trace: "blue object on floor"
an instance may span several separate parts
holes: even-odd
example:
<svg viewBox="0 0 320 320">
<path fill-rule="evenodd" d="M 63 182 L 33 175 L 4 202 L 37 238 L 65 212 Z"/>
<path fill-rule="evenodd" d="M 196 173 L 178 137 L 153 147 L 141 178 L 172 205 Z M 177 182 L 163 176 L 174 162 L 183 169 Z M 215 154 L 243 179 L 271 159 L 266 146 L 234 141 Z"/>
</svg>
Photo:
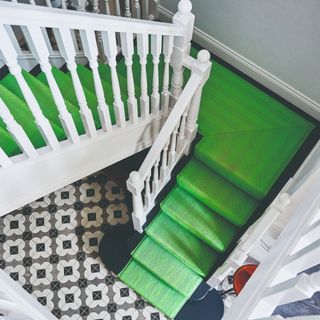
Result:
<svg viewBox="0 0 320 320">
<path fill-rule="evenodd" d="M 215 289 L 210 290 L 210 288 L 207 284 L 203 282 L 194 293 L 187 303 L 184 305 L 182 309 L 175 318 L 175 320 L 221 320 L 223 316 L 224 312 L 224 306 L 223 299 Z"/>
</svg>

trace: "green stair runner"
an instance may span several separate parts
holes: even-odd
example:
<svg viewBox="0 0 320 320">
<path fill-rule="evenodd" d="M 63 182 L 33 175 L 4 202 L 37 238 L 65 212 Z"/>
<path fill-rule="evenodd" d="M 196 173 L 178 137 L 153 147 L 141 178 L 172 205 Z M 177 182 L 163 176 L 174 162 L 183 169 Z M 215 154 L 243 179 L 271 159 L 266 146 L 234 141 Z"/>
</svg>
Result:
<svg viewBox="0 0 320 320">
<path fill-rule="evenodd" d="M 205 278 L 216 264 L 220 254 L 226 250 L 255 211 L 261 201 L 267 194 L 314 127 L 311 123 L 304 119 L 249 83 L 219 64 L 215 63 L 212 74 L 204 88 L 199 119 L 199 132 L 204 136 L 196 147 L 194 156 L 178 175 L 177 184 L 161 203 L 161 210 L 147 228 L 145 237 L 132 254 L 132 259 L 119 275 L 121 279 L 170 318 L 174 318 L 195 288 L 198 282 L 194 276 Z M 191 54 L 195 57 L 198 51 L 191 49 Z M 183 280 L 188 274 L 192 281 Z"/>
</svg>

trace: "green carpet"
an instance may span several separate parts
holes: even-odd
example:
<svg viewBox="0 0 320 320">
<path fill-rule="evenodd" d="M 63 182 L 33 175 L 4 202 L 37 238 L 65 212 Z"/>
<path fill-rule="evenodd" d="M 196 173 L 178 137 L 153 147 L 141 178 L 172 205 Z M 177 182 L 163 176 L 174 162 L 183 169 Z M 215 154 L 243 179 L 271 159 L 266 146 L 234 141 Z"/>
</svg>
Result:
<svg viewBox="0 0 320 320">
<path fill-rule="evenodd" d="M 120 279 L 126 283 L 170 318 L 174 318 L 199 282 L 193 275 L 203 278 L 207 276 L 221 254 L 226 250 L 272 187 L 314 127 L 311 123 L 290 110 L 268 95 L 218 63 L 214 63 L 212 75 L 204 87 L 199 119 L 199 131 L 203 137 L 196 147 L 194 156 L 178 175 L 176 185 L 161 203 L 161 210 L 146 229 L 146 236 L 132 254 L 132 259 L 120 274 Z M 197 51 L 192 48 L 191 55 L 196 56 Z M 190 280 L 184 280 L 187 274 Z"/>
</svg>

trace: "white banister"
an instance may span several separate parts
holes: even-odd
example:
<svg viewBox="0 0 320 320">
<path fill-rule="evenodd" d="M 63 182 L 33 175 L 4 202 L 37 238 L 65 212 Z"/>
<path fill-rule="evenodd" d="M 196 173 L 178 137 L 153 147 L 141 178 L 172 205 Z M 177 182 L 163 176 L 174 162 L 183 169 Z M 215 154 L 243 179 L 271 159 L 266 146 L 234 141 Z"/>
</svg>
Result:
<svg viewBox="0 0 320 320">
<path fill-rule="evenodd" d="M 316 291 L 320 290 L 320 273 L 318 272 L 310 276 L 303 274 L 296 276 L 295 271 L 299 272 L 304 268 L 308 269 L 319 261 L 315 258 L 318 256 L 319 236 L 308 246 L 297 251 L 295 249 L 300 240 L 318 215 L 320 204 L 320 169 L 319 169 L 311 176 L 294 192 L 290 195 L 290 203 L 286 210 L 291 211 L 290 218 L 280 235 L 272 246 L 269 252 L 261 262 L 257 269 L 233 304 L 228 312 L 224 316 L 223 320 L 236 320 L 260 318 L 270 316 L 279 303 L 285 303 L 309 297 Z M 276 277 L 281 271 L 283 276 Z M 314 258 L 311 253 L 318 253 Z M 288 268 L 285 274 L 283 268 Z M 305 255 L 305 260 L 301 257 Z"/>
<path fill-rule="evenodd" d="M 0 149 L 0 164 L 1 168 L 5 168 L 9 167 L 13 164 L 9 157 L 7 155 L 2 149 L 1 147 Z"/>
<path fill-rule="evenodd" d="M 84 91 L 81 82 L 77 73 L 77 65 L 75 59 L 76 53 L 73 42 L 71 34 L 70 29 L 66 28 L 57 28 L 59 29 L 54 29 L 54 31 L 57 42 L 61 55 L 64 59 L 66 61 L 67 67 L 70 72 L 75 92 L 80 109 L 80 114 L 87 134 L 91 137 L 95 137 L 97 134 L 95 125 L 92 113 L 88 106 Z"/>
<path fill-rule="evenodd" d="M 116 67 L 117 65 L 116 57 L 117 55 L 117 51 L 116 36 L 114 32 L 103 32 L 102 35 L 103 40 L 105 53 L 108 60 L 108 64 L 111 70 L 111 74 L 112 86 L 114 98 L 114 108 L 116 116 L 117 125 L 120 127 L 124 127 L 126 124 L 124 105 L 121 97 L 121 93 L 119 81 Z"/>
<path fill-rule="evenodd" d="M 123 56 L 124 56 L 127 73 L 127 86 L 128 98 L 127 102 L 129 114 L 129 118 L 132 123 L 136 123 L 138 119 L 138 109 L 137 100 L 135 96 L 135 86 L 132 67 L 133 62 L 132 57 L 134 53 L 133 35 L 130 31 L 126 33 L 121 33 L 121 45 Z"/>
<path fill-rule="evenodd" d="M 92 71 L 93 78 L 98 104 L 98 109 L 99 115 L 103 130 L 108 131 L 106 132 L 112 131 L 112 125 L 109 108 L 107 104 L 106 104 L 104 92 L 101 80 L 98 69 L 98 64 L 97 60 L 98 54 L 98 49 L 94 32 L 91 30 L 80 30 L 80 35 L 83 46 L 84 53 L 88 59 L 90 67 Z"/>
<path fill-rule="evenodd" d="M 141 92 L 140 101 L 141 115 L 143 119 L 147 119 L 149 117 L 150 109 L 149 111 L 150 103 L 148 92 L 147 71 L 146 72 L 147 58 L 149 51 L 149 39 L 147 34 L 138 34 L 137 38 L 137 42 L 138 52 L 140 59 L 141 72 L 140 79 Z"/>
<path fill-rule="evenodd" d="M 33 158 L 38 156 L 38 154 L 22 127 L 17 122 L 12 115 L 2 99 L 0 97 L 0 116 L 6 125 L 7 129 L 11 134 L 12 135 L 22 151 L 26 154 L 28 158 Z"/>
<path fill-rule="evenodd" d="M 171 172 L 177 163 L 186 151 L 191 142 L 188 137 L 194 138 L 193 134 L 188 136 L 182 131 L 186 132 L 186 123 L 188 115 L 191 110 L 189 107 L 195 95 L 203 85 L 206 80 L 211 69 L 210 54 L 200 51 L 198 55 L 198 59 L 193 62 L 192 73 L 190 78 L 169 115 L 152 147 L 147 155 L 138 172 L 132 172 L 127 182 L 128 190 L 133 193 L 133 221 L 135 230 L 139 232 L 143 232 L 143 226 L 147 219 L 147 215 L 150 211 L 157 196 L 163 188 L 170 178 Z M 178 135 L 179 131 L 181 140 L 179 146 L 177 145 Z M 150 193 L 150 176 L 152 176 L 152 190 Z M 198 109 L 200 101 L 194 104 L 194 108 Z M 192 112 L 194 117 L 199 112 Z M 142 194 L 143 190 L 145 196 L 143 200 Z M 203 57 L 207 57 L 206 63 Z"/>
<path fill-rule="evenodd" d="M 15 77 L 23 95 L 35 119 L 37 125 L 45 140 L 52 150 L 59 150 L 60 146 L 58 141 L 52 128 L 48 120 L 44 115 L 37 101 L 23 76 L 21 68 L 19 65 L 17 60 L 18 56 L 11 42 L 5 26 L 2 23 L 0 26 L 0 35 L 1 43 L 0 50 L 2 58 L 9 68 L 10 73 Z M 0 11 L 2 14 L 2 8 Z"/>
</svg>

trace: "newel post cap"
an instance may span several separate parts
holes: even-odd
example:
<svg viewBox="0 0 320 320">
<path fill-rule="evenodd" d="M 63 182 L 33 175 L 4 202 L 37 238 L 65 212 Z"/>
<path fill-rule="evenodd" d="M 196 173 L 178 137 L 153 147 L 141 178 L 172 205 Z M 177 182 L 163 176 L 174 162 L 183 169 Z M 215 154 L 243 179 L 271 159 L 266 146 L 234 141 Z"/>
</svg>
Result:
<svg viewBox="0 0 320 320">
<path fill-rule="evenodd" d="M 207 50 L 202 50 L 198 52 L 197 59 L 201 64 L 205 64 L 209 62 L 211 57 L 209 51 Z"/>
<path fill-rule="evenodd" d="M 187 14 L 191 12 L 192 10 L 192 4 L 190 0 L 180 0 L 179 4 L 178 5 L 178 9 L 180 14 Z"/>
<path fill-rule="evenodd" d="M 139 172 L 135 171 L 134 171 L 130 173 L 129 178 L 127 181 L 127 187 L 129 191 L 135 195 L 138 195 L 143 189 L 144 184 L 140 175 Z"/>
</svg>

